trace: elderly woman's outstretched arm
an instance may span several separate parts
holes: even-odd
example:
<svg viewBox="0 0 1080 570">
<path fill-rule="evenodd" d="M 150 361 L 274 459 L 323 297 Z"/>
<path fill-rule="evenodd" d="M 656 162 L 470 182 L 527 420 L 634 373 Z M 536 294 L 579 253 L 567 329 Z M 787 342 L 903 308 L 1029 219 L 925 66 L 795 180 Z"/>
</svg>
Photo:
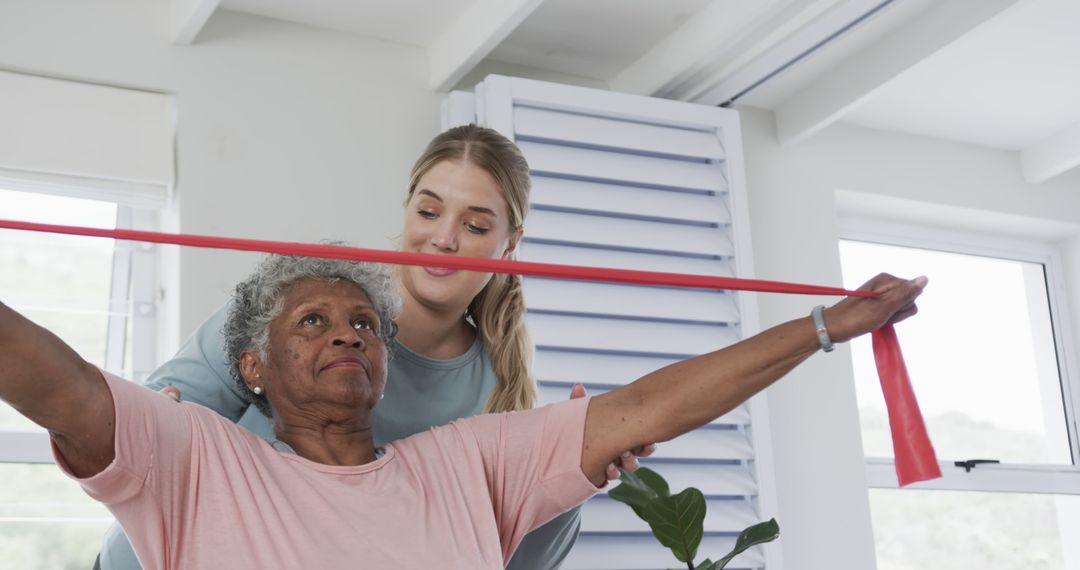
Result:
<svg viewBox="0 0 1080 570">
<path fill-rule="evenodd" d="M 60 339 L 0 302 L 0 397 L 25 416 L 48 430 L 52 439 L 74 473 L 82 478 L 93 475 L 107 467 L 114 457 L 114 416 L 112 396 L 98 369 L 84 360 Z"/>
<path fill-rule="evenodd" d="M 587 413 L 582 461 L 583 472 L 597 485 L 604 482 L 604 467 L 621 451 L 651 442 L 666 441 L 695 429 L 723 415 L 780 378 L 821 348 L 811 317 L 784 323 L 729 347 L 666 367 L 643 377 L 624 387 L 593 398 Z M 915 313 L 915 300 L 926 283 L 926 279 L 904 280 L 882 274 L 864 285 L 862 289 L 880 292 L 877 298 L 850 297 L 825 311 L 827 330 L 835 342 L 843 342 L 889 323 L 897 322 Z"/>
</svg>

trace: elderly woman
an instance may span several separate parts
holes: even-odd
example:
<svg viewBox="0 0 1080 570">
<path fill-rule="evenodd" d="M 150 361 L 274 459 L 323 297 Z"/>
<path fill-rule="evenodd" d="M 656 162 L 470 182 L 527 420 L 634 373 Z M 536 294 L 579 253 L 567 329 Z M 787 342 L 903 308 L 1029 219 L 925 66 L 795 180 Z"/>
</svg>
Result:
<svg viewBox="0 0 1080 570">
<path fill-rule="evenodd" d="M 272 418 L 277 441 L 270 444 L 201 406 L 174 403 L 167 397 L 98 371 L 51 334 L 0 304 L 0 397 L 50 431 L 59 465 L 77 478 L 91 496 L 109 506 L 128 533 L 143 564 L 149 568 L 502 568 L 525 533 L 591 496 L 605 480 L 605 466 L 624 449 L 675 437 L 718 417 L 779 378 L 819 348 L 818 334 L 810 317 L 791 321 L 730 347 L 662 369 L 610 393 L 521 412 L 476 416 L 377 448 L 372 441 L 372 411 L 382 396 L 396 301 L 388 274 L 374 265 L 271 256 L 238 289 L 226 332 L 232 371 L 244 394 Z M 907 281 L 880 275 L 864 287 L 880 292 L 876 299 L 846 298 L 825 313 L 829 333 L 838 343 L 912 314 L 926 278 Z"/>
</svg>

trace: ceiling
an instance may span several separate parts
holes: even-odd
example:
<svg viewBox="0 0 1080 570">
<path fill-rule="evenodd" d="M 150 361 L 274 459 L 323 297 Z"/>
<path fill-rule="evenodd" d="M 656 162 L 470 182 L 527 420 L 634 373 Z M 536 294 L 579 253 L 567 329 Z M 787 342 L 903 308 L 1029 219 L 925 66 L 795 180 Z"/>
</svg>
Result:
<svg viewBox="0 0 1080 570">
<path fill-rule="evenodd" d="M 601 0 L 545 0 L 486 57 L 496 61 L 609 81 L 641 57 L 654 45 L 673 33 L 713 0 Z"/>
<path fill-rule="evenodd" d="M 886 88 L 846 116 L 845 120 L 876 128 L 916 133 L 1008 150 L 1020 150 L 1035 144 L 1067 126 L 1080 121 L 1080 5 L 1077 0 L 1034 0 L 1019 3 L 953 43 L 915 67 L 895 78 Z"/>
<path fill-rule="evenodd" d="M 428 53 L 430 87 L 440 90 L 459 89 L 462 78 L 479 66 L 496 66 L 522 76 L 557 77 L 614 90 L 714 104 L 731 102 L 770 109 L 776 113 L 780 141 L 795 145 L 836 121 L 939 138 L 1017 152 L 1029 183 L 1039 183 L 1080 164 L 1080 32 L 1080 0 L 649 0 L 203 0 L 171 0 L 195 7 L 176 23 L 176 43 L 196 43 L 198 30 L 218 10 L 244 12 L 416 47 Z"/>
<path fill-rule="evenodd" d="M 446 22 L 455 20 L 465 9 L 474 4 L 474 0 L 278 0 L 221 0 L 220 9 L 241 12 L 328 29 L 347 32 L 391 42 L 426 48 L 444 28 Z"/>
</svg>

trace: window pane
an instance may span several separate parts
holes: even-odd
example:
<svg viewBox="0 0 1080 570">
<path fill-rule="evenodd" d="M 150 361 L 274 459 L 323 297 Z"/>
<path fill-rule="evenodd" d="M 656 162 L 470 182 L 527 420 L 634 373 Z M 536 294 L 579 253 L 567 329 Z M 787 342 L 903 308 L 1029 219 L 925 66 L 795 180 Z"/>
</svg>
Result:
<svg viewBox="0 0 1080 570">
<path fill-rule="evenodd" d="M 57 467 L 51 465 L 0 464 L 0 511 L 0 550 L 3 554 L 0 567 L 36 570 L 70 569 L 84 570 L 91 567 L 100 547 L 102 536 L 113 519 L 110 513 L 101 505 L 90 499 L 75 482 L 65 477 Z"/>
<path fill-rule="evenodd" d="M 104 364 L 111 275 L 114 244 L 113 240 L 6 230 L 0 231 L 0 300 L 51 331 L 71 346 L 85 359 L 100 366 Z M 115 228 L 116 205 L 105 202 L 0 190 L 0 218 L 106 228 Z M 28 427 L 33 425 L 0 401 L 0 428 L 17 426 Z"/>
<path fill-rule="evenodd" d="M 897 327 L 909 373 L 939 459 L 995 458 L 1005 463 L 1072 464 L 1043 268 L 1041 264 L 844 240 L 840 245 L 845 287 L 854 288 L 880 271 L 906 276 L 928 275 L 930 283 L 919 301 L 920 313 Z M 893 457 L 885 410 L 868 336 L 852 342 L 851 352 L 854 363 L 865 454 L 869 457 Z"/>
<path fill-rule="evenodd" d="M 870 495 L 878 570 L 921 570 L 933 568 L 996 570 L 1054 570 L 1066 568 L 1063 553 L 1062 532 L 1070 525 L 1068 511 L 1075 509 L 1076 497 L 967 492 L 870 489 Z"/>
</svg>

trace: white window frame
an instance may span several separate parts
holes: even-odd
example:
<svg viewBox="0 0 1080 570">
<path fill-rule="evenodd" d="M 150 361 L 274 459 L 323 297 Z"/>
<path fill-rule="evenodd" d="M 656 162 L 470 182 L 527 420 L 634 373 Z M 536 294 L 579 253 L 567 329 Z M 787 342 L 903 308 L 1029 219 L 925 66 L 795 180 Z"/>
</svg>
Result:
<svg viewBox="0 0 1080 570">
<path fill-rule="evenodd" d="M 1020 493 L 1080 494 L 1080 453 L 1076 417 L 1080 388 L 1073 332 L 1069 317 L 1068 298 L 1060 249 L 1055 244 L 1026 239 L 984 234 L 972 231 L 958 231 L 912 224 L 840 218 L 839 239 L 883 244 L 1021 261 L 1041 264 L 1045 269 L 1050 317 L 1054 336 L 1067 433 L 1073 465 L 1064 466 L 1008 463 L 980 465 L 968 472 L 952 462 L 969 458 L 949 458 L 939 463 L 943 474 L 941 478 L 909 485 L 908 489 L 928 489 Z M 885 458 L 865 458 L 867 481 L 871 488 L 898 489 L 894 460 Z"/>
<path fill-rule="evenodd" d="M 106 352 L 104 360 L 105 368 L 118 373 L 124 369 L 126 334 L 130 317 L 132 328 L 132 380 L 141 383 L 156 365 L 158 354 L 158 338 L 163 324 L 158 319 L 165 296 L 161 280 L 159 247 L 155 245 L 121 241 L 116 243 L 112 262 Z M 112 184 L 108 181 L 96 181 L 91 185 L 82 186 L 75 182 L 50 184 L 42 182 L 40 175 L 32 178 L 0 176 L 0 188 L 21 192 L 105 201 L 117 204 L 117 228 L 154 231 L 160 228 L 160 221 L 167 206 L 165 202 L 149 202 L 143 197 L 127 193 L 122 183 Z M 21 463 L 42 464 L 53 463 L 48 434 L 37 429 L 0 428 L 0 463 Z M 126 314 L 129 301 L 132 305 L 131 315 Z M 161 193 L 162 197 L 169 194 L 167 187 Z"/>
</svg>

